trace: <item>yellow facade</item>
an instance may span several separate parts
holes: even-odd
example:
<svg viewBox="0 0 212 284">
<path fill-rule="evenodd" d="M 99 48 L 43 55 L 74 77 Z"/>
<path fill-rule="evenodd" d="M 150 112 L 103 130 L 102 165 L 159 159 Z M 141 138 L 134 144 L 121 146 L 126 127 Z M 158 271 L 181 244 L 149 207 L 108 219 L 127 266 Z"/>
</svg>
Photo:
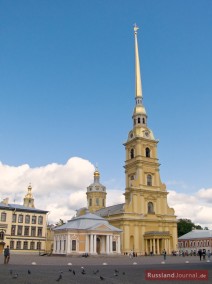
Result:
<svg viewBox="0 0 212 284">
<path fill-rule="evenodd" d="M 153 132 L 147 127 L 147 116 L 145 108 L 143 104 L 142 86 L 141 82 L 137 35 L 138 28 L 136 25 L 134 29 L 135 41 L 135 75 L 136 79 L 135 90 L 135 105 L 133 115 L 133 128 L 129 132 L 127 141 L 124 143 L 126 154 L 125 167 L 125 180 L 126 184 L 125 193 L 125 204 L 114 206 L 99 210 L 96 213 L 105 218 L 114 226 L 120 228 L 123 232 L 121 238 L 121 249 L 122 253 L 133 251 L 138 254 L 142 255 L 151 253 L 156 254 L 161 254 L 164 248 L 169 253 L 177 249 L 177 223 L 174 209 L 170 208 L 167 203 L 167 195 L 166 186 L 161 182 L 159 168 L 160 166 L 157 155 L 157 146 L 158 142 L 154 137 Z"/>
<path fill-rule="evenodd" d="M 42 252 L 46 250 L 46 217 L 47 211 L 41 210 L 34 208 L 34 200 L 31 193 L 31 186 L 28 187 L 28 192 L 24 199 L 24 205 L 12 204 L 8 204 L 8 198 L 0 202 L 0 253 L 5 246 L 9 245 L 11 251 L 19 253 L 37 253 Z"/>
</svg>

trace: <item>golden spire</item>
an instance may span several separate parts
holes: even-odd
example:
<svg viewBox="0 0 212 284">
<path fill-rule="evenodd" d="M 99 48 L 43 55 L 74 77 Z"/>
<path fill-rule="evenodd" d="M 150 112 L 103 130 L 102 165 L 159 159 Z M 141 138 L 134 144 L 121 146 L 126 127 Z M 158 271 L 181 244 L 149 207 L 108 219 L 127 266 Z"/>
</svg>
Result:
<svg viewBox="0 0 212 284">
<path fill-rule="evenodd" d="M 139 56 L 138 47 L 137 32 L 139 28 L 135 23 L 134 28 L 135 44 L 135 97 L 138 98 L 136 97 L 142 98 L 142 87 L 141 80 L 140 67 Z"/>
</svg>

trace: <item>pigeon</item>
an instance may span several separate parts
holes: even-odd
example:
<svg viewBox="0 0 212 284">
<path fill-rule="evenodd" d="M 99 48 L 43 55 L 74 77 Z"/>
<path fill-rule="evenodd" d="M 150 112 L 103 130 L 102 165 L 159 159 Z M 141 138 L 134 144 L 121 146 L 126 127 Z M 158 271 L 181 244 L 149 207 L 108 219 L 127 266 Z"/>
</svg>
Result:
<svg viewBox="0 0 212 284">
<path fill-rule="evenodd" d="M 28 274 L 31 274 L 31 272 L 28 268 Z"/>
<path fill-rule="evenodd" d="M 125 272 L 123 272 L 123 275 L 125 275 Z"/>
<path fill-rule="evenodd" d="M 10 275 L 12 275 L 13 271 L 11 269 L 10 271 Z"/>
<path fill-rule="evenodd" d="M 16 273 L 15 273 L 12 278 L 15 279 L 19 278 L 18 277 L 18 274 Z"/>
<path fill-rule="evenodd" d="M 102 280 L 106 279 L 102 276 L 100 276 L 100 279 Z"/>
<path fill-rule="evenodd" d="M 69 269 L 69 272 L 72 272 L 72 269 Z"/>
<path fill-rule="evenodd" d="M 62 274 L 61 273 L 56 281 L 59 282 L 62 278 Z"/>
<path fill-rule="evenodd" d="M 73 270 L 73 274 L 75 275 L 75 270 Z"/>
<path fill-rule="evenodd" d="M 85 270 L 83 269 L 81 273 L 84 275 L 85 274 L 86 274 Z"/>
<path fill-rule="evenodd" d="M 115 273 L 119 273 L 119 272 L 116 268 L 115 271 L 114 269 Z"/>
<path fill-rule="evenodd" d="M 96 271 L 92 271 L 94 272 L 92 273 L 96 275 L 99 271 L 98 268 Z"/>
</svg>

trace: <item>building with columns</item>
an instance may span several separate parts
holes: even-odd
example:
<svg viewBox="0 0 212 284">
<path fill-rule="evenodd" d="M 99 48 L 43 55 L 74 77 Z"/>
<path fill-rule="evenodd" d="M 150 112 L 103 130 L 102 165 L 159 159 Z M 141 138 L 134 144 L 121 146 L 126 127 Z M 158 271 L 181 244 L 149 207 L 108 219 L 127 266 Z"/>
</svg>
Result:
<svg viewBox="0 0 212 284">
<path fill-rule="evenodd" d="M 99 254 L 116 255 L 121 253 L 120 248 L 120 238 L 121 230 L 111 225 L 108 221 L 103 218 L 91 213 L 86 212 L 86 214 L 75 217 L 70 220 L 65 224 L 54 229 L 54 244 L 53 253 L 63 255 L 80 255 L 84 254 L 95 255 Z"/>
<path fill-rule="evenodd" d="M 152 253 L 161 255 L 163 248 L 169 253 L 177 249 L 177 222 L 174 209 L 169 207 L 167 201 L 167 197 L 168 193 L 165 184 L 161 182 L 160 173 L 160 166 L 157 154 L 157 150 L 158 140 L 155 139 L 153 132 L 148 126 L 148 119 L 146 110 L 143 103 L 142 85 L 141 80 L 139 56 L 137 35 L 138 31 L 138 27 L 134 26 L 135 52 L 135 105 L 132 117 L 132 128 L 128 134 L 127 141 L 124 143 L 126 155 L 124 169 L 125 167 L 125 180 L 126 186 L 124 194 L 125 198 L 125 203 L 99 209 L 94 213 L 105 218 L 114 226 L 120 228 L 123 232 L 121 235 L 121 249 L 122 253 L 131 251 L 132 250 L 138 254 Z"/>
</svg>

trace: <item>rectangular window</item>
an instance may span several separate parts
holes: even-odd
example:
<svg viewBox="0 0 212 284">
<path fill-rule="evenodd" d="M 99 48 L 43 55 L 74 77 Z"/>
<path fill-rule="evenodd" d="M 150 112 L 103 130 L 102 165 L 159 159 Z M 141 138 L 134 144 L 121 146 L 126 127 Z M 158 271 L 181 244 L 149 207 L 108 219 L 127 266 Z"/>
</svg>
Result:
<svg viewBox="0 0 212 284">
<path fill-rule="evenodd" d="M 30 215 L 26 215 L 25 218 L 25 223 L 28 224 L 30 223 Z"/>
<path fill-rule="evenodd" d="M 17 215 L 14 213 L 12 216 L 12 222 L 15 223 L 17 219 Z"/>
<path fill-rule="evenodd" d="M 31 236 L 35 237 L 36 235 L 36 227 L 31 227 Z"/>
<path fill-rule="evenodd" d="M 23 226 L 18 226 L 18 228 L 17 235 L 21 236 L 22 234 L 22 230 Z"/>
<path fill-rule="evenodd" d="M 14 241 L 10 241 L 10 249 L 14 249 Z"/>
<path fill-rule="evenodd" d="M 2 212 L 1 215 L 1 221 L 4 222 L 6 221 L 6 216 L 8 215 L 4 212 Z"/>
<path fill-rule="evenodd" d="M 43 224 L 43 216 L 39 216 L 38 219 L 38 224 L 41 225 Z"/>
<path fill-rule="evenodd" d="M 18 217 L 18 223 L 23 223 L 23 215 L 21 213 Z"/>
<path fill-rule="evenodd" d="M 25 236 L 29 236 L 29 226 L 25 226 L 24 229 L 24 234 Z"/>
<path fill-rule="evenodd" d="M 26 241 L 24 241 L 23 248 L 25 250 L 29 249 L 28 248 L 28 242 Z"/>
<path fill-rule="evenodd" d="M 38 227 L 38 237 L 42 237 L 42 227 Z"/>
<path fill-rule="evenodd" d="M 72 240 L 72 251 L 76 251 L 76 240 Z"/>
<path fill-rule="evenodd" d="M 16 245 L 16 249 L 19 249 L 20 251 L 21 247 L 21 241 L 17 241 Z"/>
<path fill-rule="evenodd" d="M 36 224 L 36 216 L 32 216 L 32 224 Z"/>
<path fill-rule="evenodd" d="M 11 235 L 14 236 L 16 232 L 16 225 L 12 225 L 11 230 Z"/>
<path fill-rule="evenodd" d="M 66 240 L 64 240 L 64 252 L 66 249 Z"/>
<path fill-rule="evenodd" d="M 35 248 L 35 242 L 31 242 L 30 245 L 30 250 L 34 250 Z"/>
<path fill-rule="evenodd" d="M 37 250 L 41 250 L 41 242 L 37 242 Z"/>
</svg>

